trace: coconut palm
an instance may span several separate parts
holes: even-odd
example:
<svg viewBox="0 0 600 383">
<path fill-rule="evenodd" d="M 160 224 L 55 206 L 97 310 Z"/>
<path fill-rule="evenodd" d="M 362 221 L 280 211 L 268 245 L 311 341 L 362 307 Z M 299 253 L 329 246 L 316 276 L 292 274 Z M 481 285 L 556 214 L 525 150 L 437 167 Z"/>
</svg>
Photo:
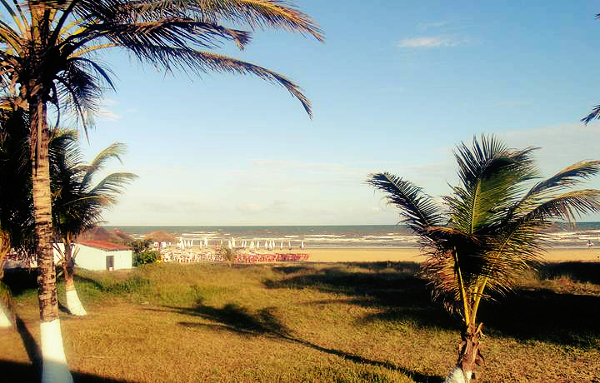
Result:
<svg viewBox="0 0 600 383">
<path fill-rule="evenodd" d="M 41 380 L 48 381 L 69 379 L 60 333 L 53 254 L 51 240 L 53 235 L 48 150 L 50 135 L 49 112 L 56 120 L 52 125 L 57 126 L 59 118 L 66 111 L 74 112 L 85 130 L 92 122 L 90 118 L 105 87 L 113 87 L 109 70 L 96 61 L 97 53 L 116 48 L 122 48 L 140 61 L 166 71 L 177 69 L 200 74 L 206 71 L 218 71 L 254 75 L 285 87 L 311 113 L 310 103 L 295 84 L 283 76 L 253 64 L 207 51 L 229 40 L 242 49 L 250 42 L 251 33 L 233 27 L 239 25 L 251 28 L 279 28 L 313 36 L 322 41 L 320 30 L 309 17 L 295 8 L 278 0 L 45 0 L 26 0 L 22 2 L 1 1 L 7 20 L 0 20 L 0 81 L 6 94 L 15 95 L 17 105 L 29 114 L 34 212 L 39 273 L 39 302 L 41 323 L 42 353 L 45 362 Z"/>
<path fill-rule="evenodd" d="M 111 145 L 99 153 L 90 164 L 85 164 L 77 139 L 77 131 L 54 131 L 50 144 L 50 169 L 51 177 L 53 226 L 57 237 L 62 243 L 62 247 L 55 244 L 55 248 L 61 255 L 63 272 L 65 280 L 67 308 L 71 314 L 82 316 L 87 314 L 80 301 L 74 284 L 73 273 L 76 250 L 73 243 L 79 235 L 97 225 L 102 220 L 102 211 L 116 204 L 118 195 L 122 193 L 126 184 L 136 178 L 135 174 L 122 172 L 109 174 L 94 186 L 94 179 L 104 168 L 107 162 L 112 159 L 119 160 L 125 149 L 124 144 L 116 143 Z"/>
<path fill-rule="evenodd" d="M 422 249 L 427 258 L 422 267 L 422 275 L 429 281 L 434 299 L 442 300 L 449 311 L 460 316 L 463 328 L 458 361 L 449 381 L 470 381 L 477 365 L 481 362 L 480 343 L 482 324 L 476 320 L 481 301 L 490 297 L 489 293 L 505 293 L 510 289 L 516 276 L 525 270 L 530 270 L 540 261 L 544 245 L 544 229 L 555 219 L 574 219 L 576 215 L 600 210 L 600 190 L 590 189 L 569 190 L 600 170 L 600 161 L 582 161 L 568 167 L 546 180 L 538 181 L 538 171 L 532 158 L 533 148 L 512 151 L 494 137 L 481 136 L 480 141 L 475 137 L 471 148 L 462 142 L 455 151 L 460 185 L 452 188 L 452 194 L 443 198 L 441 205 L 412 183 L 389 173 L 370 174 L 367 183 L 385 192 L 389 203 L 398 207 L 403 221 L 419 236 Z"/>
</svg>

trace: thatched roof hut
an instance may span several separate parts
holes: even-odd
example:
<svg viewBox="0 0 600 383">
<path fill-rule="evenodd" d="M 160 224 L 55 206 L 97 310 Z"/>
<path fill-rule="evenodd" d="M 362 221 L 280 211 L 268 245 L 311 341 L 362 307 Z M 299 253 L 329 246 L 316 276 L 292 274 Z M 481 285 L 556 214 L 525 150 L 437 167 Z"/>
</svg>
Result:
<svg viewBox="0 0 600 383">
<path fill-rule="evenodd" d="M 172 242 L 176 241 L 176 240 L 175 236 L 164 231 L 154 231 L 144 235 L 144 239 L 146 239 L 151 240 L 157 242 Z"/>
</svg>

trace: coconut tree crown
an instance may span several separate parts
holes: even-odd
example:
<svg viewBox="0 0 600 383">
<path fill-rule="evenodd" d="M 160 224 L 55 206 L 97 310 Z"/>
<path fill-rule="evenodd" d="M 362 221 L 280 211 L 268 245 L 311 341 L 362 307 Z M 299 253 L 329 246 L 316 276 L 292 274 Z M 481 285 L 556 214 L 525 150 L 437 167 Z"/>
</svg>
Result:
<svg viewBox="0 0 600 383">
<path fill-rule="evenodd" d="M 223 25 L 241 25 L 251 28 L 279 28 L 315 37 L 318 41 L 324 41 L 321 31 L 307 15 L 292 6 L 276 0 L 189 0 L 185 1 L 125 0 L 30 0 L 23 3 L 2 1 L 2 5 L 12 21 L 0 21 L 0 59 L 2 81 L 6 92 L 19 95 L 21 107 L 26 108 L 29 103 L 50 102 L 56 106 L 58 112 L 65 108 L 74 111 L 86 128 L 97 107 L 98 98 L 106 87 L 114 88 L 110 71 L 97 60 L 97 52 L 113 48 L 123 48 L 138 60 L 165 71 L 180 70 L 197 74 L 209 71 L 216 71 L 255 75 L 284 87 L 301 102 L 307 113 L 312 114 L 310 103 L 298 86 L 284 76 L 250 63 L 206 51 L 220 46 L 229 40 L 242 50 L 251 41 L 251 32 Z"/>
<path fill-rule="evenodd" d="M 532 157 L 535 147 L 519 150 L 509 149 L 495 137 L 482 135 L 480 139 L 474 138 L 471 147 L 462 142 L 454 152 L 458 167 L 459 185 L 452 187 L 452 194 L 444 197 L 442 205 L 438 204 L 420 188 L 401 178 L 388 173 L 371 174 L 367 183 L 387 193 L 387 202 L 398 207 L 403 221 L 419 235 L 422 247 L 428 258 L 424 265 L 423 274 L 430 282 L 435 298 L 442 299 L 450 310 L 460 314 L 466 324 L 474 322 L 479 302 L 488 290 L 502 293 L 510 289 L 516 274 L 533 267 L 541 260 L 544 241 L 543 231 L 555 219 L 573 220 L 579 215 L 600 210 L 600 191 L 593 189 L 570 190 L 600 170 L 600 161 L 582 161 L 568 167 L 548 179 L 539 181 L 539 172 Z M 456 304 L 464 300 L 468 305 Z"/>
<path fill-rule="evenodd" d="M 70 242 L 83 232 L 97 225 L 102 219 L 102 214 L 104 210 L 115 205 L 117 201 L 117 197 L 122 194 L 126 185 L 138 177 L 129 172 L 117 172 L 108 174 L 94 185 L 95 178 L 104 170 L 106 163 L 112 159 L 120 160 L 125 151 L 125 146 L 120 143 L 114 143 L 103 150 L 88 164 L 83 161 L 83 156 L 77 141 L 77 131 L 59 130 L 54 133 L 50 143 L 51 182 L 53 202 L 53 226 L 61 240 Z"/>
</svg>

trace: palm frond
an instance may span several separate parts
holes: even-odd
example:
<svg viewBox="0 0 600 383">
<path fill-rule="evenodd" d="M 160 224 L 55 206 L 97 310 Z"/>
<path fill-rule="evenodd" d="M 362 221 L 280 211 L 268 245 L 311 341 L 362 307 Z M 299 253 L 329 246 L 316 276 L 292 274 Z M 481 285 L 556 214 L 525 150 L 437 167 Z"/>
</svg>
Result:
<svg viewBox="0 0 600 383">
<path fill-rule="evenodd" d="M 451 224 L 470 233 L 475 233 L 482 230 L 497 221 L 499 216 L 504 214 L 510 201 L 523 192 L 523 183 L 537 176 L 530 153 L 536 148 L 529 148 L 519 151 L 509 150 L 495 138 L 482 135 L 480 142 L 474 137 L 472 147 L 468 147 L 464 142 L 459 145 L 455 157 L 459 167 L 459 176 L 461 183 L 461 187 L 453 187 L 453 195 L 443 198 L 450 209 Z"/>
<path fill-rule="evenodd" d="M 581 123 L 582 122 L 586 125 L 590 122 L 595 119 L 599 119 L 600 117 L 600 105 L 595 106 L 592 110 L 588 115 L 581 119 Z"/>
<path fill-rule="evenodd" d="M 103 1 L 102 14 L 103 19 L 113 19 L 115 15 L 126 15 L 131 18 L 142 19 L 155 18 L 165 14 L 180 14 L 201 21 L 216 23 L 225 22 L 237 25 L 246 25 L 252 28 L 279 28 L 312 36 L 319 41 L 324 41 L 322 32 L 313 20 L 307 15 L 296 8 L 279 0 L 191 0 L 185 1 L 163 0 L 149 0 L 145 1 L 128 2 L 117 5 L 112 5 L 107 1 Z M 78 4 L 77 13 L 83 15 L 90 15 L 90 11 L 97 10 L 96 1 L 90 0 L 83 0 Z"/>
<path fill-rule="evenodd" d="M 90 164 L 83 167 L 82 168 L 84 176 L 81 182 L 82 185 L 88 185 L 91 183 L 91 179 L 94 177 L 97 172 L 103 169 L 107 162 L 113 159 L 117 160 L 122 163 L 121 157 L 126 153 L 126 145 L 122 143 L 113 143 L 103 150 L 97 155 L 95 157 Z"/>
<path fill-rule="evenodd" d="M 53 199 L 53 224 L 58 234 L 64 241 L 68 238 L 73 238 L 102 221 L 102 212 L 117 203 L 118 196 L 123 193 L 127 184 L 134 180 L 137 176 L 131 173 L 122 172 L 109 174 L 102 180 L 94 185 L 93 180 L 98 171 L 103 169 L 107 162 L 112 159 L 119 159 L 125 150 L 125 145 L 118 143 L 112 144 L 98 154 L 90 164 L 84 163 L 81 151 L 75 139 L 77 135 L 72 131 L 63 132 L 59 131 L 52 140 L 50 146 L 51 163 L 53 171 L 51 173 L 51 184 Z"/>
<path fill-rule="evenodd" d="M 431 198 L 422 192 L 422 189 L 409 182 L 389 173 L 385 172 L 370 174 L 367 180 L 368 184 L 386 193 L 386 199 L 389 204 L 394 205 L 400 209 L 400 213 L 403 222 L 420 235 L 424 235 L 430 227 L 443 224 L 443 218 L 439 213 L 439 209 Z"/>
<path fill-rule="evenodd" d="M 578 162 L 562 170 L 553 176 L 533 186 L 527 194 L 521 199 L 521 206 L 525 206 L 542 202 L 549 199 L 553 198 L 555 194 L 563 190 L 571 188 L 579 185 L 584 181 L 597 174 L 600 170 L 600 161 L 593 161 L 588 160 Z"/>
<path fill-rule="evenodd" d="M 563 193 L 551 199 L 539 204 L 522 219 L 527 219 L 548 220 L 552 218 L 557 218 L 569 221 L 588 213 L 594 213 L 600 211 L 600 190 L 594 189 L 583 189 Z"/>
<path fill-rule="evenodd" d="M 169 71 L 175 67 L 183 71 L 191 70 L 199 74 L 205 73 L 209 71 L 222 72 L 245 75 L 250 74 L 258 77 L 269 82 L 283 86 L 292 96 L 299 100 L 307 113 L 312 117 L 312 111 L 310 102 L 299 87 L 286 77 L 270 70 L 247 62 L 216 54 L 186 49 L 170 48 L 151 46 L 128 47 L 139 60 L 145 61 L 155 66 L 164 68 Z"/>
</svg>

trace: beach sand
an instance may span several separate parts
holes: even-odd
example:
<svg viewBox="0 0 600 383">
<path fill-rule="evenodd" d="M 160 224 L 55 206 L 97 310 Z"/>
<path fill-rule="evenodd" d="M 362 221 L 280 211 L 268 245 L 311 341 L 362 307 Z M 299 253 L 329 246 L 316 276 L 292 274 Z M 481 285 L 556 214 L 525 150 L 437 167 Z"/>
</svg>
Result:
<svg viewBox="0 0 600 383">
<path fill-rule="evenodd" d="M 387 261 L 400 262 L 421 262 L 424 258 L 416 248 L 398 248 L 392 249 L 370 248 L 337 249 L 333 248 L 324 248 L 320 249 L 305 249 L 302 251 L 309 254 L 309 262 L 383 262 Z M 600 262 L 600 248 L 566 249 L 552 249 L 545 253 L 544 259 L 548 262 L 591 261 L 596 262 Z"/>
</svg>

